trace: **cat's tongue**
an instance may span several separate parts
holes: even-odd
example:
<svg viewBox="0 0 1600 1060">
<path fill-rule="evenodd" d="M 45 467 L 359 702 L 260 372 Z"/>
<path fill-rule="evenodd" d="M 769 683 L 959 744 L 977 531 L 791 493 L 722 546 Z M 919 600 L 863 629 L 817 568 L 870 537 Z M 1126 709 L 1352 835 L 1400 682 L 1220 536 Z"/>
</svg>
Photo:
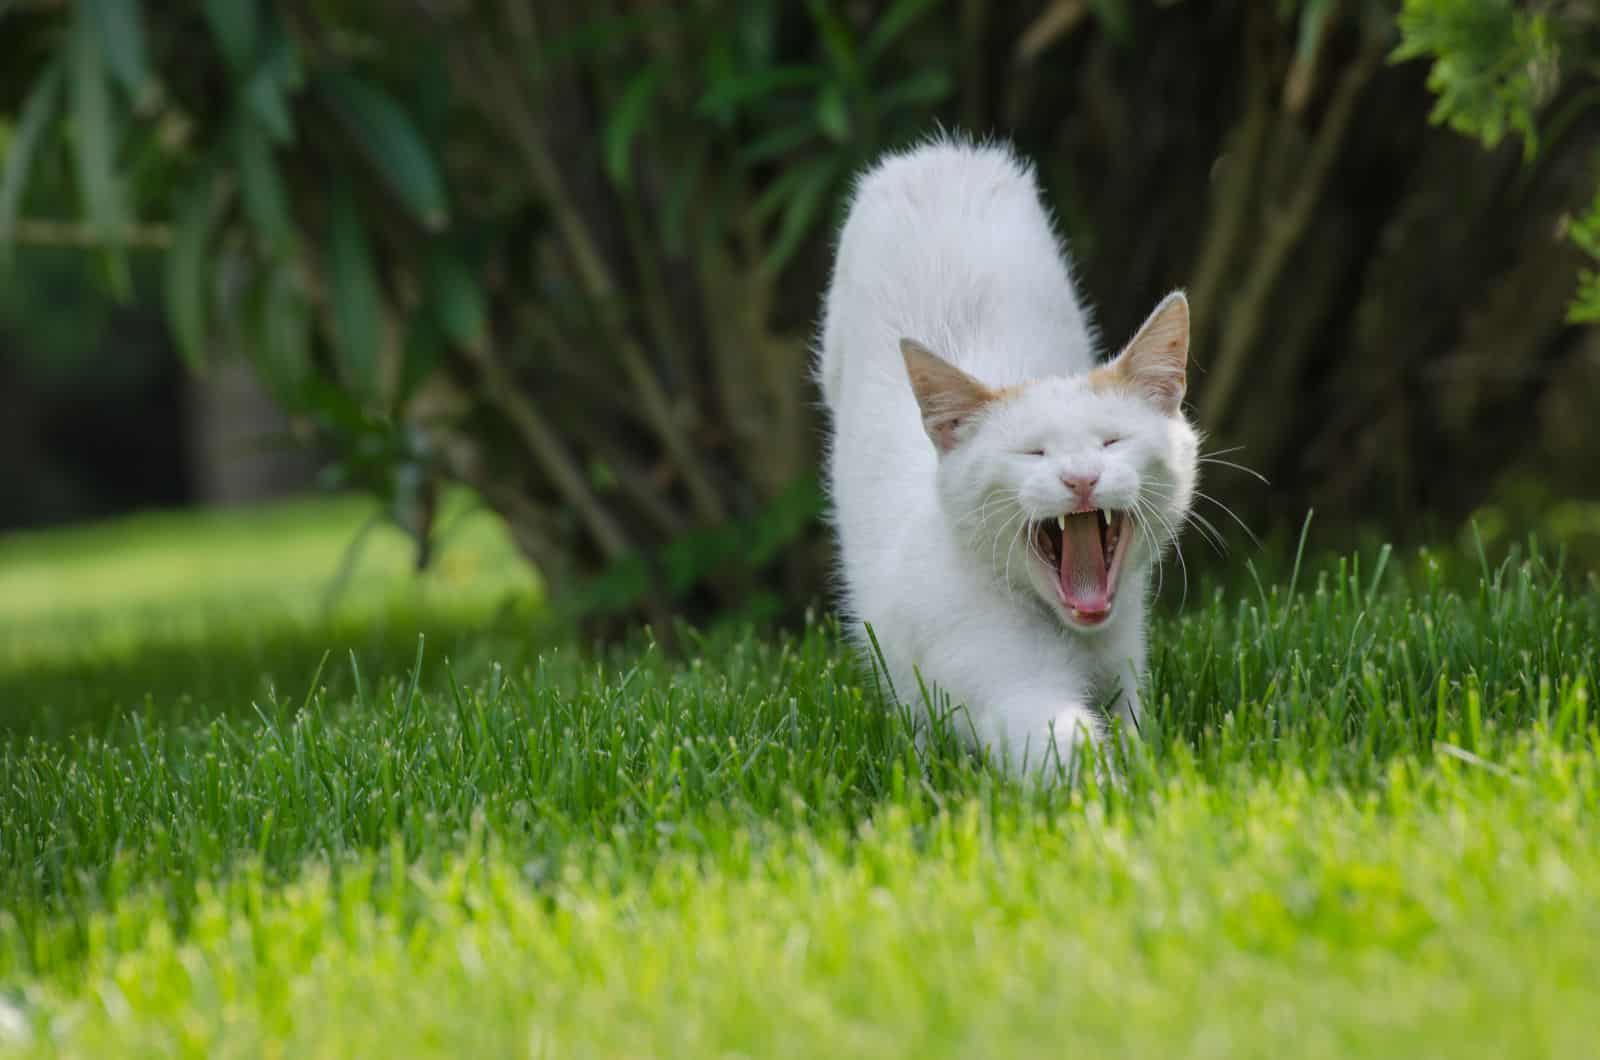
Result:
<svg viewBox="0 0 1600 1060">
<path fill-rule="evenodd" d="M 1110 609 L 1108 578 L 1098 511 L 1066 515 L 1062 538 L 1060 581 L 1065 603 L 1084 615 L 1101 615 Z"/>
</svg>

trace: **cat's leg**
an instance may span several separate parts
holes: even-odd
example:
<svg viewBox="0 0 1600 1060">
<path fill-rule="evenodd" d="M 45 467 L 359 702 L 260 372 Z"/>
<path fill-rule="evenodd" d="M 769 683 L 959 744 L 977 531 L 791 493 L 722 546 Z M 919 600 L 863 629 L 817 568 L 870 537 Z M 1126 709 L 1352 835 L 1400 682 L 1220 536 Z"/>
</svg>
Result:
<svg viewBox="0 0 1600 1060">
<path fill-rule="evenodd" d="M 1108 629 L 1097 644 L 1096 660 L 1101 690 L 1101 702 L 1110 717 L 1115 719 L 1123 734 L 1130 737 L 1142 736 L 1143 710 L 1139 691 L 1146 671 L 1146 640 L 1142 615 L 1128 614 L 1112 629 Z"/>
<path fill-rule="evenodd" d="M 1140 696 L 1140 684 L 1144 673 L 1143 658 L 1124 657 L 1116 668 L 1114 678 L 1114 697 L 1109 708 L 1111 714 L 1118 722 L 1123 733 L 1128 736 L 1143 737 L 1143 707 Z"/>
<path fill-rule="evenodd" d="M 995 622 L 992 615 L 980 630 L 969 625 L 940 631 L 928 637 L 914 665 L 920 681 L 905 682 L 914 703 L 924 687 L 937 698 L 933 706 L 940 713 L 952 707 L 951 724 L 997 762 L 1013 772 L 1048 777 L 1068 775 L 1076 766 L 1080 749 L 1093 750 L 1105 732 L 1105 719 L 1090 703 L 1090 661 L 1057 634 L 1025 623 Z"/>
<path fill-rule="evenodd" d="M 1074 776 L 1081 765 L 1080 754 L 1086 754 L 1093 757 L 1092 767 L 1100 774 L 1099 755 L 1106 732 L 1105 719 L 1101 713 L 1085 703 L 1075 702 L 1062 705 L 1053 700 L 1046 709 L 1054 711 L 1042 736 L 1037 735 L 1037 724 L 1025 714 L 1020 735 L 1024 753 L 1014 768 L 1032 774 Z M 1036 762 L 1033 753 L 1035 745 L 1039 748 Z"/>
</svg>

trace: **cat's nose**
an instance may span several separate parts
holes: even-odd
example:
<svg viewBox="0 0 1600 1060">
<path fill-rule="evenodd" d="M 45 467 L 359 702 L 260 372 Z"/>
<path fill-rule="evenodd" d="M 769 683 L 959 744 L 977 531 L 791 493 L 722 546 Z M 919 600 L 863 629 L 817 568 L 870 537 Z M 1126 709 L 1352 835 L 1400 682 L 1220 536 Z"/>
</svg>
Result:
<svg viewBox="0 0 1600 1060">
<path fill-rule="evenodd" d="M 1098 473 L 1073 473 L 1063 472 L 1060 476 L 1061 482 L 1081 501 L 1086 502 L 1098 482 L 1100 477 Z"/>
</svg>

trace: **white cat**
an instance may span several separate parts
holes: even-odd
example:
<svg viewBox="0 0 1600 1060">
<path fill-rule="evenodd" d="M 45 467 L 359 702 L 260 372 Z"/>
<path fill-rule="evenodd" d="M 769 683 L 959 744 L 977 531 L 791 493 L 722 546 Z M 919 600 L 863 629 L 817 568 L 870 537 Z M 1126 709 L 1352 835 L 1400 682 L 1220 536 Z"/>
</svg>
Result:
<svg viewBox="0 0 1600 1060">
<path fill-rule="evenodd" d="M 880 161 L 860 179 L 842 234 L 824 312 L 817 371 L 832 423 L 827 475 L 841 552 L 846 611 L 853 629 L 873 628 L 898 695 L 914 701 L 921 679 L 968 712 L 960 727 L 1016 768 L 1037 771 L 1071 764 L 1079 741 L 1099 739 L 1106 723 L 1096 704 L 1107 703 L 1137 730 L 1150 574 L 1188 515 L 1197 476 L 1197 434 L 1181 413 L 1188 352 L 1188 305 L 1181 292 L 1167 295 L 1115 360 L 1096 368 L 1093 336 L 1029 166 L 1005 148 L 942 139 Z"/>
</svg>

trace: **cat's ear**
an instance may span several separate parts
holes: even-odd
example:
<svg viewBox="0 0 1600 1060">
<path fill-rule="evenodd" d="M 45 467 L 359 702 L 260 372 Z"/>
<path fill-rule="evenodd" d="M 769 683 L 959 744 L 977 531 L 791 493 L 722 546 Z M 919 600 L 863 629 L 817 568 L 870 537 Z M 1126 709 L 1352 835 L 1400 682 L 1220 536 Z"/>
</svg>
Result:
<svg viewBox="0 0 1600 1060">
<path fill-rule="evenodd" d="M 1170 416 L 1178 413 L 1186 391 L 1186 373 L 1189 349 L 1189 308 L 1184 292 L 1175 291 L 1161 301 L 1117 358 L 1106 367 L 1105 371 Z"/>
<path fill-rule="evenodd" d="M 964 438 L 973 419 L 996 395 L 994 391 L 935 354 L 914 339 L 902 338 L 900 344 L 910 382 L 921 412 L 925 431 L 941 453 L 948 452 Z"/>
</svg>

